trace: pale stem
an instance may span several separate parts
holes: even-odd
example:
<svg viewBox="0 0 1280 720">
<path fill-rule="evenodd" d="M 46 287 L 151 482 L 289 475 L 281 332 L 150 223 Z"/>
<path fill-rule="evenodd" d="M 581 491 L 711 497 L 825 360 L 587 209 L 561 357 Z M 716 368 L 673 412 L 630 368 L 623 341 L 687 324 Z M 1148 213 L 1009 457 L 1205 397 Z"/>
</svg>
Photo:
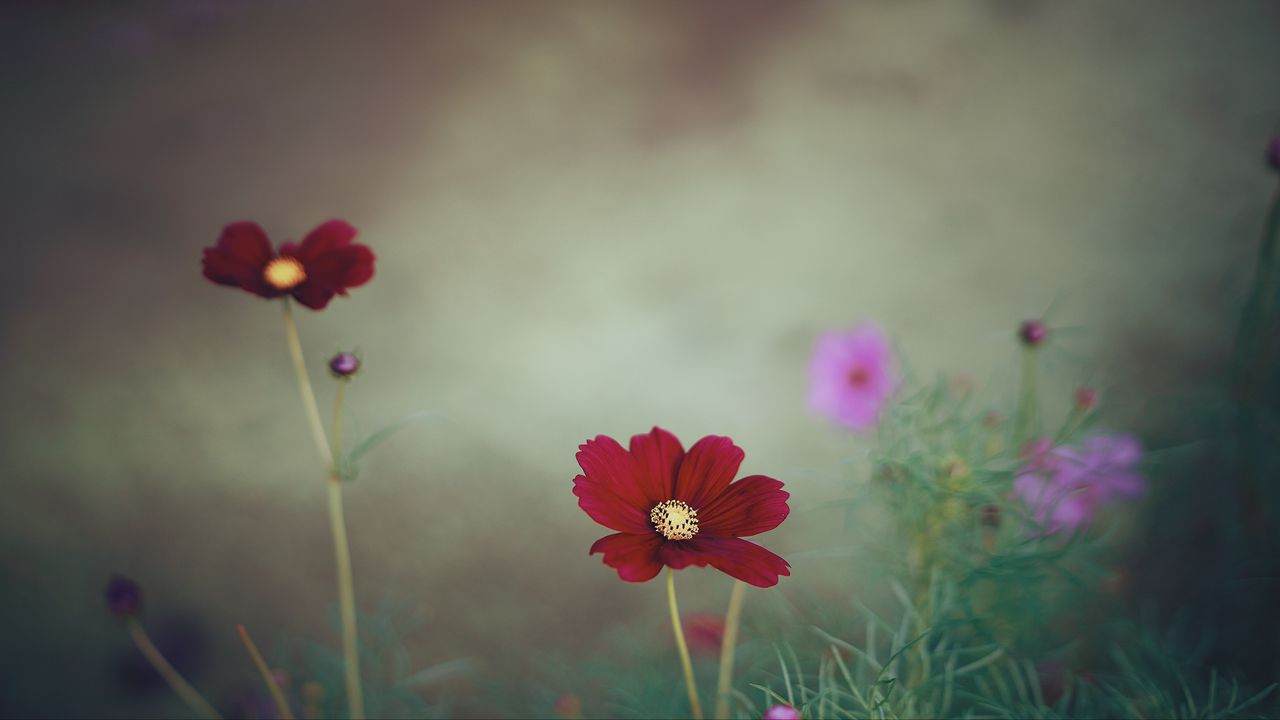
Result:
<svg viewBox="0 0 1280 720">
<path fill-rule="evenodd" d="M 735 579 L 725 619 L 725 628 L 722 642 L 717 690 L 717 697 L 714 717 L 718 720 L 728 720 L 729 714 L 730 696 L 737 638 L 746 584 Z"/>
<path fill-rule="evenodd" d="M 328 472 L 328 490 L 329 512 L 336 559 L 343 644 L 346 687 L 352 720 L 364 720 L 363 695 L 360 677 L 354 593 L 350 555 L 343 511 L 340 478 L 334 449 L 329 445 L 307 371 L 290 302 L 286 296 L 284 300 L 286 336 L 298 380 L 300 393 L 315 443 Z M 336 399 L 335 416 L 335 428 L 339 427 L 343 396 L 340 389 Z"/>
<path fill-rule="evenodd" d="M 242 642 L 263 679 L 272 698 L 277 707 L 281 720 L 295 720 L 289 705 L 263 657 L 244 626 L 238 625 L 237 630 Z"/>
<path fill-rule="evenodd" d="M 326 438 L 320 414 L 309 378 L 290 301 L 286 295 L 283 302 L 286 331 L 286 337 L 298 382 L 300 393 L 314 442 L 323 462 L 331 465 L 333 456 Z"/>
<path fill-rule="evenodd" d="M 677 604 L 674 583 L 674 570 L 668 568 L 667 594 L 673 629 L 685 679 L 693 720 L 702 720 L 703 716 L 690 657 L 682 626 Z"/>
<path fill-rule="evenodd" d="M 126 623 L 128 632 L 132 639 L 143 655 L 182 700 L 201 717 L 220 719 L 220 715 L 176 670 L 164 657 L 152 642 L 142 625 L 134 618 L 128 618 Z"/>
<path fill-rule="evenodd" d="M 341 483 L 336 475 L 331 475 L 328 483 L 329 511 L 334 540 L 335 556 L 337 566 L 342 634 L 345 663 L 345 678 L 352 720 L 364 720 L 362 687 L 360 677 L 353 579 L 342 502 Z"/>
<path fill-rule="evenodd" d="M 1023 352 L 1020 395 L 1015 426 L 1015 444 L 1020 449 L 1022 444 L 1030 440 L 1036 407 L 1036 385 L 1037 351 L 1032 347 L 1024 347 Z"/>
</svg>

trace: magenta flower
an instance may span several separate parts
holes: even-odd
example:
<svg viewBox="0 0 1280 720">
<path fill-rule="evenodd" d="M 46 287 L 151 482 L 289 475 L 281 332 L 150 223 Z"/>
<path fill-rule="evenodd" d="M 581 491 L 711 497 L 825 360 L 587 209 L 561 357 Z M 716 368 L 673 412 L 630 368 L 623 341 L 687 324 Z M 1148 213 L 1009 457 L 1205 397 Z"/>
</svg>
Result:
<svg viewBox="0 0 1280 720">
<path fill-rule="evenodd" d="M 801 720 L 802 716 L 800 712 L 790 705 L 784 705 L 780 704 L 772 706 L 766 710 L 762 716 L 763 720 Z"/>
<path fill-rule="evenodd" d="M 1088 525 L 1100 508 L 1117 500 L 1138 497 L 1144 490 L 1144 480 L 1136 468 L 1142 457 L 1140 442 L 1131 435 L 1091 436 L 1078 448 L 1067 446 L 1053 447 L 1047 439 L 1034 440 L 1026 449 L 1027 462 L 1020 470 L 1014 482 L 1014 492 L 1031 510 L 1033 519 L 1049 534 L 1065 531 L 1071 532 Z"/>
<path fill-rule="evenodd" d="M 865 430 L 876 423 L 884 406 L 896 388 L 898 378 L 894 367 L 892 350 L 887 336 L 875 324 L 865 323 L 847 332 L 827 332 L 818 339 L 810 364 L 810 385 L 809 402 L 812 409 L 853 430 Z"/>
</svg>

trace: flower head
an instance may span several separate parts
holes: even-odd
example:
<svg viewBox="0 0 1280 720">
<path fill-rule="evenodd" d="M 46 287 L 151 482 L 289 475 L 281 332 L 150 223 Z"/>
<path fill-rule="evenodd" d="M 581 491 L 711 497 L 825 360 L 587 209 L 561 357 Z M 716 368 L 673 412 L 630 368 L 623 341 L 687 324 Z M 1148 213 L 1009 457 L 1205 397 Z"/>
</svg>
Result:
<svg viewBox="0 0 1280 720">
<path fill-rule="evenodd" d="M 141 593 L 139 585 L 131 579 L 120 575 L 111 575 L 105 593 L 105 598 L 109 609 L 117 618 L 124 619 L 137 615 L 141 608 Z"/>
<path fill-rule="evenodd" d="M 810 364 L 810 382 L 809 403 L 813 409 L 854 430 L 863 430 L 875 425 L 886 402 L 895 390 L 897 379 L 890 343 L 882 330 L 873 324 L 863 324 L 847 332 L 827 332 L 818 339 Z"/>
<path fill-rule="evenodd" d="M 332 357 L 328 364 L 331 373 L 335 378 L 344 379 L 354 376 L 358 371 L 360 367 L 360 360 L 358 356 L 350 352 L 339 352 Z"/>
<path fill-rule="evenodd" d="M 1040 320 L 1031 319 L 1023 322 L 1019 327 L 1018 336 L 1022 343 L 1028 347 L 1037 347 L 1042 344 L 1048 338 L 1048 327 Z"/>
<path fill-rule="evenodd" d="M 343 220 L 330 220 L 311 231 L 300 243 L 284 242 L 276 252 L 261 226 L 251 222 L 234 222 L 224 228 L 215 245 L 204 249 L 202 264 L 205 277 L 218 284 L 237 287 L 264 298 L 272 298 L 290 295 L 300 303 L 314 310 L 323 309 L 335 295 L 346 295 L 348 289 L 366 284 L 374 274 L 375 254 L 365 245 L 353 242 L 358 231 Z"/>
<path fill-rule="evenodd" d="M 762 716 L 763 720 L 801 720 L 802 716 L 800 712 L 792 706 L 783 704 L 780 704 L 769 707 Z"/>
<path fill-rule="evenodd" d="M 1029 445 L 1026 462 L 1014 481 L 1014 493 L 1030 507 L 1034 518 L 1046 532 L 1073 531 L 1088 524 L 1101 507 L 1118 499 L 1138 497 L 1144 490 L 1144 479 L 1135 468 L 1143 454 L 1137 438 L 1127 435 L 1089 437 L 1079 448 L 1068 446 L 1053 446 L 1049 441 L 1042 439 Z"/>
<path fill-rule="evenodd" d="M 582 509 L 598 523 L 618 532 L 595 541 L 589 554 L 603 553 L 604 564 L 616 569 L 621 580 L 644 583 L 657 575 L 664 565 L 675 569 L 708 565 L 759 588 L 775 586 L 780 575 L 789 575 L 789 564 L 776 554 L 741 538 L 773 530 L 790 512 L 782 482 L 757 474 L 733 482 L 745 453 L 728 438 L 708 435 L 694 444 L 686 454 L 677 437 L 655 426 L 650 433 L 632 436 L 629 450 L 603 434 L 581 445 L 576 457 L 584 473 L 574 478 L 574 492 Z"/>
</svg>

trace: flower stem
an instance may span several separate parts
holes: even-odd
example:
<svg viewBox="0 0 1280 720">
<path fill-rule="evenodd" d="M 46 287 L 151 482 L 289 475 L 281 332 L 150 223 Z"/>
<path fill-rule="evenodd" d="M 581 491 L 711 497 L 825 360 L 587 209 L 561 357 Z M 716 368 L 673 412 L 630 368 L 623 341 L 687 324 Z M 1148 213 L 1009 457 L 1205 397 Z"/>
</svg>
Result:
<svg viewBox="0 0 1280 720">
<path fill-rule="evenodd" d="M 164 657 L 155 646 L 142 626 L 135 618 L 130 618 L 126 621 L 129 635 L 143 655 L 183 701 L 201 717 L 217 719 L 221 717 L 218 713 L 176 670 Z"/>
<path fill-rule="evenodd" d="M 1020 448 L 1030 438 L 1036 406 L 1036 376 L 1037 364 L 1036 349 L 1031 347 L 1024 347 L 1023 351 L 1020 394 L 1015 425 L 1015 445 Z"/>
<path fill-rule="evenodd" d="M 328 490 L 330 518 L 333 532 L 338 578 L 346 684 L 352 720 L 364 720 L 362 685 L 360 677 L 353 579 L 342 503 L 341 482 L 335 474 L 329 477 Z"/>
<path fill-rule="evenodd" d="M 326 437 L 314 393 L 311 386 L 305 363 L 290 301 L 286 295 L 283 302 L 286 332 L 286 337 L 298 382 L 300 393 L 317 450 L 326 466 L 331 464 L 333 456 Z"/>
<path fill-rule="evenodd" d="M 727 720 L 729 716 L 730 695 L 735 656 L 736 644 L 746 584 L 741 581 L 735 580 L 726 614 L 724 635 L 722 642 L 715 711 L 714 717 L 718 720 Z"/>
<path fill-rule="evenodd" d="M 281 720 L 295 720 L 290 707 L 264 659 L 243 625 L 237 625 L 237 631 L 245 647 L 257 669 L 261 675 L 276 706 Z"/>
<path fill-rule="evenodd" d="M 674 635 L 680 656 L 692 713 L 693 720 L 702 720 L 703 716 L 697 690 L 690 657 L 681 622 L 676 599 L 674 580 L 674 570 L 668 568 L 667 595 Z"/>
<path fill-rule="evenodd" d="M 1055 445 L 1064 442 L 1070 438 L 1079 428 L 1088 414 L 1088 411 L 1082 410 L 1078 407 L 1072 409 L 1068 417 L 1064 422 L 1055 439 Z"/>
<path fill-rule="evenodd" d="M 298 380 L 300 393 L 317 450 L 326 466 L 328 477 L 328 499 L 331 528 L 333 534 L 338 581 L 346 685 L 351 719 L 364 720 L 363 695 L 360 677 L 354 593 L 350 555 L 342 503 L 341 482 L 334 449 L 329 445 L 306 368 L 290 302 L 286 296 L 284 300 L 286 336 Z M 339 429 L 343 395 L 340 391 L 336 398 L 335 417 L 335 429 Z"/>
<path fill-rule="evenodd" d="M 341 475 L 342 467 L 342 419 L 345 391 L 347 380 L 343 379 L 337 383 L 331 429 L 332 439 L 332 456 L 331 461 L 335 474 Z"/>
</svg>

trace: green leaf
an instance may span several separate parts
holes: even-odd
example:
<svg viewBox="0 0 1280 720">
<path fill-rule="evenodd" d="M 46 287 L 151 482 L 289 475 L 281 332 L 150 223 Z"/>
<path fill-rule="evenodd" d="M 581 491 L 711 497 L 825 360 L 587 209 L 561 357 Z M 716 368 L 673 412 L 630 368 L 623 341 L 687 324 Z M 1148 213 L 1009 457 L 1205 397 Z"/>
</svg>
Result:
<svg viewBox="0 0 1280 720">
<path fill-rule="evenodd" d="M 444 417 L 435 411 L 420 411 L 403 417 L 376 431 L 360 442 L 348 453 L 343 462 L 341 473 L 345 480 L 354 480 L 358 474 L 358 461 L 366 454 L 387 440 L 395 433 L 405 428 L 429 420 Z"/>
</svg>

